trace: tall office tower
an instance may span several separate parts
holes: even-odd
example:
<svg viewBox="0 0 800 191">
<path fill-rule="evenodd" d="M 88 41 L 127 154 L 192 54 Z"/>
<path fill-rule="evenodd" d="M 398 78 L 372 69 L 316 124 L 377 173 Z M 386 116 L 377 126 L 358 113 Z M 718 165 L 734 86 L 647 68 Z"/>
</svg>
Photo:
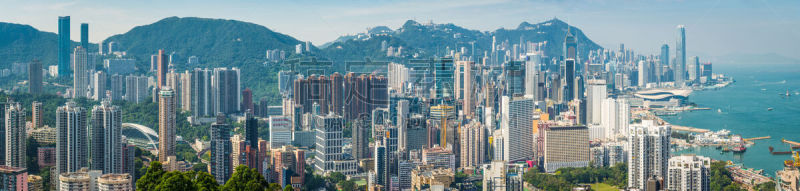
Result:
<svg viewBox="0 0 800 191">
<path fill-rule="evenodd" d="M 168 156 L 175 156 L 176 132 L 176 109 L 174 91 L 169 86 L 164 86 L 162 90 L 159 93 L 159 125 L 159 149 L 158 154 L 160 163 L 166 162 Z"/>
<path fill-rule="evenodd" d="M 570 30 L 573 27 L 569 26 L 568 27 L 567 34 L 565 35 L 564 46 L 564 52 L 563 50 L 564 55 L 564 59 L 570 59 L 577 60 L 577 54 L 578 50 L 577 43 L 577 38 L 572 34 Z"/>
<path fill-rule="evenodd" d="M 512 98 L 507 96 L 503 96 L 502 99 L 501 111 L 502 115 L 501 122 L 502 136 L 505 141 L 503 147 L 503 160 L 510 162 L 524 160 L 533 159 L 534 153 L 533 126 L 535 103 L 533 98 L 524 98 L 518 97 Z"/>
<path fill-rule="evenodd" d="M 640 60 L 638 64 L 638 78 L 637 82 L 639 87 L 646 87 L 649 82 L 650 76 L 649 77 L 650 71 L 649 73 L 650 69 L 649 63 L 648 63 L 644 61 Z"/>
<path fill-rule="evenodd" d="M 110 101 L 107 100 L 102 102 L 100 106 L 95 106 L 92 110 L 92 150 L 92 168 L 95 169 L 95 165 L 100 165 L 100 169 L 95 170 L 101 170 L 105 173 L 124 173 L 123 168 L 123 147 L 126 147 L 127 143 L 122 143 L 122 111 L 116 106 L 111 105 Z M 100 132 L 99 137 L 95 136 L 96 132 Z M 101 138 L 99 141 L 94 138 Z M 99 147 L 96 149 L 93 147 Z"/>
<path fill-rule="evenodd" d="M 398 150 L 403 151 L 403 152 L 408 151 L 408 141 L 409 119 L 409 114 L 410 106 L 408 100 L 398 100 L 396 106 L 396 112 L 397 114 L 395 120 L 393 120 L 398 130 Z"/>
<path fill-rule="evenodd" d="M 82 47 L 86 48 L 88 51 L 89 41 L 89 30 L 88 32 L 89 27 L 88 23 L 81 23 L 80 27 L 81 31 L 81 40 L 80 42 Z"/>
<path fill-rule="evenodd" d="M 544 129 L 544 141 L 543 145 L 544 151 L 544 168 L 546 172 L 553 172 L 559 168 L 566 167 L 585 167 L 589 165 L 590 158 L 589 155 L 589 131 L 586 126 L 552 126 Z"/>
<path fill-rule="evenodd" d="M 148 94 L 147 92 L 149 88 L 148 87 L 148 78 L 144 76 L 138 76 L 130 75 L 125 77 L 126 89 L 125 100 L 130 102 L 139 103 L 143 101 L 147 98 Z"/>
<path fill-rule="evenodd" d="M 525 73 L 525 69 L 524 62 L 518 61 L 510 61 L 503 65 L 504 74 L 506 82 L 506 95 L 511 96 L 522 96 L 525 94 L 524 89 L 524 85 L 525 79 L 524 75 Z"/>
<path fill-rule="evenodd" d="M 42 117 L 43 117 L 42 103 L 37 101 L 33 101 L 32 104 L 31 111 L 32 109 L 32 121 L 31 119 L 32 124 L 32 128 L 36 129 L 43 126 L 43 121 Z"/>
<path fill-rule="evenodd" d="M 158 54 L 152 54 L 150 57 L 150 72 L 154 72 L 158 70 L 159 57 Z M 110 43 L 109 44 L 110 46 Z"/>
<path fill-rule="evenodd" d="M 29 64 L 28 65 L 29 93 L 33 95 L 37 95 L 42 93 L 42 80 L 43 76 L 42 67 L 42 63 L 38 60 L 35 59 Z"/>
<path fill-rule="evenodd" d="M 701 75 L 700 65 L 699 61 L 699 57 L 695 56 L 693 56 L 689 61 L 689 63 L 687 63 L 688 78 L 691 82 L 698 82 Z"/>
<path fill-rule="evenodd" d="M 357 76 L 353 73 L 348 73 L 344 78 L 344 109 L 344 115 L 345 119 L 352 120 L 364 116 L 370 115 L 373 110 L 379 108 L 387 108 L 389 104 L 388 89 L 387 90 L 388 82 L 385 77 L 372 74 L 368 76 L 364 74 Z"/>
<path fill-rule="evenodd" d="M 242 93 L 242 103 L 241 110 L 247 112 L 255 112 L 255 110 L 253 100 L 253 96 L 252 91 L 248 88 L 246 88 Z"/>
<path fill-rule="evenodd" d="M 486 133 L 486 129 L 483 125 L 476 121 L 472 121 L 472 122 L 461 128 L 459 137 L 460 141 L 460 167 L 477 167 L 484 163 L 486 150 L 486 139 L 485 141 Z"/>
<path fill-rule="evenodd" d="M 376 142 L 374 153 L 374 162 L 375 180 L 375 184 L 384 186 L 388 188 L 390 180 L 389 181 L 390 174 L 389 170 L 390 162 L 389 152 L 384 144 L 380 142 Z"/>
<path fill-rule="evenodd" d="M 230 140 L 231 125 L 225 123 L 225 115 L 221 113 L 217 115 L 217 121 L 211 125 L 210 132 L 210 159 L 209 163 L 211 176 L 214 176 L 218 184 L 224 184 L 229 179 L 233 172 L 232 159 L 232 144 Z"/>
<path fill-rule="evenodd" d="M 659 65 L 662 66 L 670 66 L 669 60 L 670 60 L 669 50 L 669 46 L 667 44 L 663 44 L 661 47 L 661 54 L 659 59 L 661 64 Z M 656 76 L 658 80 L 657 82 L 661 82 L 664 81 L 662 78 L 663 73 L 659 72 L 661 73 L 657 73 Z"/>
<path fill-rule="evenodd" d="M 212 96 L 214 99 L 214 107 L 216 112 L 221 112 L 225 114 L 237 113 L 241 108 L 241 95 L 240 70 L 234 67 L 230 69 L 224 68 L 215 68 L 213 71 L 212 90 Z"/>
<path fill-rule="evenodd" d="M 79 46 L 74 49 L 73 58 L 74 68 L 73 66 L 74 71 L 73 78 L 73 98 L 83 97 L 87 97 L 87 88 L 89 84 L 88 69 L 88 55 L 86 49 Z"/>
<path fill-rule="evenodd" d="M 291 145 L 292 137 L 292 128 L 291 124 L 292 120 L 286 116 L 269 116 L 269 122 L 270 134 L 269 139 L 271 148 L 275 149 L 285 145 Z"/>
<path fill-rule="evenodd" d="M 19 103 L 11 102 L 5 107 L 5 131 L 3 136 L 5 136 L 5 142 L 3 143 L 5 147 L 5 166 L 17 167 L 22 168 L 27 168 L 26 153 L 26 119 L 25 115 L 26 113 L 23 107 Z"/>
<path fill-rule="evenodd" d="M 364 118 L 359 118 L 354 120 L 352 124 L 352 140 L 351 155 L 357 160 L 366 159 L 364 158 L 369 158 L 369 137 L 370 125 L 368 119 Z"/>
<path fill-rule="evenodd" d="M 565 62 L 563 72 L 564 80 L 563 84 L 564 88 L 563 98 L 564 96 L 564 103 L 571 101 L 576 98 L 575 96 L 576 92 L 575 75 L 576 66 L 575 68 L 576 60 L 572 59 L 567 59 Z"/>
<path fill-rule="evenodd" d="M 259 127 L 258 123 L 258 119 L 255 118 L 254 115 L 251 110 L 248 110 L 244 115 L 245 118 L 244 123 L 244 127 L 245 140 L 253 149 L 258 148 L 258 129 Z"/>
<path fill-rule="evenodd" d="M 587 111 L 588 120 L 587 124 L 601 124 L 603 114 L 602 109 L 602 103 L 607 97 L 607 88 L 605 80 L 596 79 L 594 80 L 589 80 L 589 85 L 587 89 L 587 97 L 588 95 L 587 103 L 587 107 L 586 111 Z"/>
<path fill-rule="evenodd" d="M 314 120 L 317 125 L 316 132 L 316 139 L 315 160 L 314 167 L 315 171 L 324 174 L 332 172 L 339 172 L 346 175 L 355 174 L 357 169 L 356 160 L 346 159 L 342 149 L 344 137 L 342 136 L 344 124 L 344 119 L 340 116 L 332 115 L 330 114 L 326 116 L 316 116 Z"/>
<path fill-rule="evenodd" d="M 475 105 L 475 101 L 473 85 L 473 68 L 474 62 L 470 61 L 457 61 L 455 65 L 455 86 L 454 84 L 455 92 L 455 100 L 462 100 L 462 107 L 463 113 L 467 118 L 471 118 Z"/>
<path fill-rule="evenodd" d="M 390 89 L 394 90 L 396 92 L 404 92 L 404 85 L 408 83 L 409 77 L 409 69 L 402 64 L 396 63 L 389 63 L 387 77 L 389 81 L 388 85 Z"/>
<path fill-rule="evenodd" d="M 110 81 L 110 96 L 108 96 L 112 102 L 113 101 L 122 100 L 123 96 L 125 79 L 125 76 L 117 74 L 115 74 L 111 76 Z"/>
<path fill-rule="evenodd" d="M 294 80 L 296 79 L 296 75 L 291 71 L 281 70 L 283 71 L 279 71 L 278 76 L 278 89 L 280 94 L 284 96 L 292 97 Z"/>
<path fill-rule="evenodd" d="M 673 68 L 675 85 L 679 87 L 683 85 L 686 73 L 686 48 L 685 44 L 686 40 L 685 33 L 685 29 L 684 25 L 677 25 L 678 33 L 678 38 L 676 44 L 676 53 L 675 68 Z"/>
<path fill-rule="evenodd" d="M 524 83 L 525 85 L 525 95 L 531 97 L 537 98 L 538 96 L 537 91 L 538 93 L 539 73 L 539 68 L 541 64 L 542 59 L 540 54 L 534 53 L 529 53 L 526 55 L 525 68 L 525 79 Z"/>
<path fill-rule="evenodd" d="M 93 74 L 92 80 L 93 88 L 94 86 L 93 93 L 93 99 L 97 101 L 101 101 L 106 98 L 106 88 L 107 76 L 105 72 L 101 71 L 98 71 Z"/>
<path fill-rule="evenodd" d="M 72 51 L 70 36 L 70 16 L 62 16 L 58 18 L 58 77 L 63 78 L 68 78 L 70 75 L 70 57 L 69 52 Z"/>
<path fill-rule="evenodd" d="M 75 102 L 70 101 L 64 106 L 59 107 L 56 112 L 57 143 L 56 146 L 57 173 L 75 172 L 84 167 L 88 167 L 88 152 L 87 111 L 83 108 L 79 107 Z"/>
<path fill-rule="evenodd" d="M 709 178 L 711 159 L 708 157 L 689 155 L 684 155 L 680 156 L 675 156 L 670 158 L 668 162 L 668 177 L 665 179 L 665 183 L 668 190 L 681 190 L 704 191 L 710 190 L 710 183 Z"/>
<path fill-rule="evenodd" d="M 195 68 L 191 76 L 191 86 L 192 96 L 191 100 L 192 104 L 191 107 L 193 116 L 210 116 L 214 115 L 214 109 L 212 93 L 212 74 L 211 70 L 205 69 L 199 69 Z"/>
<path fill-rule="evenodd" d="M 625 99 L 621 99 L 617 100 L 612 98 L 608 98 L 603 100 L 602 105 L 602 110 L 603 114 L 602 116 L 601 125 L 605 128 L 606 138 L 613 138 L 620 135 L 627 136 L 627 132 L 628 126 L 630 119 L 630 107 Z"/>
<path fill-rule="evenodd" d="M 634 188 L 643 190 L 647 190 L 647 179 L 655 176 L 662 179 L 667 177 L 668 161 L 670 154 L 669 147 L 671 131 L 671 127 L 668 125 L 657 126 L 653 120 L 644 120 L 639 124 L 632 124 L 629 130 L 627 149 L 629 153 L 628 158 L 628 184 L 629 188 Z"/>
<path fill-rule="evenodd" d="M 342 75 L 337 72 L 330 75 L 330 92 L 329 111 L 337 115 L 343 115 L 344 107 L 344 94 L 345 96 L 344 87 L 344 80 Z"/>
<path fill-rule="evenodd" d="M 166 55 L 164 49 L 159 49 L 161 50 L 158 50 L 157 58 L 156 62 L 157 66 L 156 74 L 157 82 L 156 86 L 158 90 L 162 89 L 162 87 L 167 85 L 166 83 L 166 79 L 169 68 L 168 56 Z"/>
</svg>

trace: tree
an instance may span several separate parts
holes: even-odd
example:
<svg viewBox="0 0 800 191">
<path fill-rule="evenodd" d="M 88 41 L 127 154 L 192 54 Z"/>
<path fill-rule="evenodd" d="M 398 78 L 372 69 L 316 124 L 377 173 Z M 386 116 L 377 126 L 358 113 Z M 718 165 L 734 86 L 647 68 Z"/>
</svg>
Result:
<svg viewBox="0 0 800 191">
<path fill-rule="evenodd" d="M 356 190 L 357 187 L 356 186 L 355 182 L 350 180 L 346 180 L 339 183 L 338 186 L 343 190 Z"/>
<path fill-rule="evenodd" d="M 282 190 L 280 184 L 276 183 L 270 183 L 268 189 L 268 190 L 273 191 L 280 191 Z"/>
<path fill-rule="evenodd" d="M 189 190 L 197 190 L 194 184 L 185 175 L 185 174 L 178 171 L 172 171 L 166 173 L 162 175 L 162 181 L 154 189 L 158 191 Z"/>
<path fill-rule="evenodd" d="M 284 191 L 294 191 L 294 189 L 291 185 L 287 185 L 283 190 Z"/>
<path fill-rule="evenodd" d="M 146 173 L 138 180 L 136 182 L 136 190 L 156 190 L 156 188 L 159 184 L 160 180 L 162 176 L 165 172 L 162 167 L 161 163 L 157 161 L 153 161 L 147 169 Z"/>
<path fill-rule="evenodd" d="M 262 190 L 269 185 L 263 176 L 254 169 L 248 167 L 244 165 L 239 165 L 241 166 L 236 167 L 235 171 L 231 178 L 225 184 L 222 190 L 230 191 L 247 190 Z"/>
<path fill-rule="evenodd" d="M 329 176 L 329 181 L 334 184 L 336 184 L 340 182 L 345 180 L 346 178 L 346 176 L 339 172 L 331 172 Z"/>
<path fill-rule="evenodd" d="M 189 171 L 191 172 L 187 172 L 187 174 L 191 173 L 192 175 L 192 181 L 193 183 L 196 187 L 198 191 L 214 191 L 219 190 L 219 185 L 216 180 L 212 175 L 207 172 L 203 171 L 193 172 L 195 171 Z"/>
</svg>

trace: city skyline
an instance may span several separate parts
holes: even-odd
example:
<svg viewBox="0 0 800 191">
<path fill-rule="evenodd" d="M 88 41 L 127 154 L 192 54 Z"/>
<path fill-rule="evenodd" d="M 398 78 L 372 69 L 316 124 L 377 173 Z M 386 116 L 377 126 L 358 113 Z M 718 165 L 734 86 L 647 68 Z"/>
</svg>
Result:
<svg viewBox="0 0 800 191">
<path fill-rule="evenodd" d="M 800 43 L 800 15 L 795 14 L 798 2 L 784 1 L 762 1 L 758 2 L 740 1 L 725 2 L 665 1 L 629 2 L 620 0 L 552 2 L 548 1 L 528 1 L 516 2 L 501 0 L 497 1 L 355 2 L 336 3 L 324 2 L 262 2 L 240 1 L 221 3 L 203 2 L 199 3 L 165 2 L 165 7 L 185 7 L 181 9 L 164 9 L 149 7 L 147 1 L 139 5 L 125 2 L 97 3 L 90 0 L 86 1 L 51 2 L 34 2 L 10 1 L 0 11 L 9 15 L 0 15 L 0 22 L 27 24 L 44 31 L 57 32 L 57 23 L 52 20 L 59 16 L 72 16 L 71 28 L 79 29 L 81 23 L 90 23 L 90 42 L 96 43 L 112 35 L 124 33 L 136 26 L 146 25 L 170 16 L 231 19 L 254 23 L 305 41 L 310 41 L 316 46 L 331 42 L 340 36 L 362 32 L 370 27 L 385 26 L 395 29 L 399 27 L 407 20 L 415 20 L 419 22 L 450 23 L 470 29 L 485 31 L 491 31 L 501 28 L 515 28 L 522 22 L 539 23 L 556 17 L 583 30 L 588 37 L 605 48 L 613 49 L 622 43 L 636 51 L 648 54 L 658 53 L 661 44 L 675 45 L 674 28 L 678 25 L 685 25 L 687 29 L 687 38 L 693 43 L 687 44 L 687 53 L 712 59 L 745 53 L 759 55 L 775 54 L 796 59 L 800 57 L 791 53 Z M 70 34 L 72 40 L 79 41 L 81 34 L 76 31 Z M 489 14 L 472 14 L 491 10 L 508 10 Z"/>
</svg>

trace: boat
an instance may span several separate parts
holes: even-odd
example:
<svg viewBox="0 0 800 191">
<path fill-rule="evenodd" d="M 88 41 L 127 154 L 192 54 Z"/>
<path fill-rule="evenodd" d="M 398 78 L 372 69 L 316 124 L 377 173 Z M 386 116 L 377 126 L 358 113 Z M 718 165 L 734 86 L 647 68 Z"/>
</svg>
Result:
<svg viewBox="0 0 800 191">
<path fill-rule="evenodd" d="M 732 148 L 734 149 L 730 149 L 735 153 L 742 153 L 746 151 L 746 147 L 743 146 L 745 145 L 737 145 L 739 146 Z"/>
<path fill-rule="evenodd" d="M 767 108 L 767 111 L 772 111 L 774 109 L 770 107 L 771 108 Z"/>
<path fill-rule="evenodd" d="M 718 113 L 722 113 L 721 109 L 718 109 L 717 111 Z"/>
<path fill-rule="evenodd" d="M 729 146 L 728 148 L 727 146 L 723 148 L 722 151 L 723 152 L 730 152 Z"/>
</svg>

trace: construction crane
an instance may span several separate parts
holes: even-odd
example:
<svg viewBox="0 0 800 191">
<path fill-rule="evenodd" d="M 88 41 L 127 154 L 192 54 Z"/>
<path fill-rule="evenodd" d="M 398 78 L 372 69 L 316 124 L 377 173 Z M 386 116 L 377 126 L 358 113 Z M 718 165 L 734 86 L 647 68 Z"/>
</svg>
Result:
<svg viewBox="0 0 800 191">
<path fill-rule="evenodd" d="M 800 153 L 799 153 L 796 151 L 792 151 L 792 156 L 793 154 L 792 160 L 786 160 L 784 161 L 784 165 L 787 167 L 796 167 L 794 168 L 800 167 Z"/>
</svg>

